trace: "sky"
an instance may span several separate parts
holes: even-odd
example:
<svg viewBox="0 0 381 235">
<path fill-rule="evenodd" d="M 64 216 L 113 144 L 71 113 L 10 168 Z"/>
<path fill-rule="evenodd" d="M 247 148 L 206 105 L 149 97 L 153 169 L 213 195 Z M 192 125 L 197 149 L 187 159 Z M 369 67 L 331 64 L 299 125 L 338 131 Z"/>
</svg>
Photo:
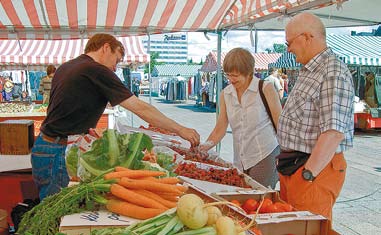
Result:
<svg viewBox="0 0 381 235">
<path fill-rule="evenodd" d="M 209 40 L 205 37 L 203 33 L 196 32 L 192 32 L 188 34 L 188 59 L 192 59 L 194 63 L 195 62 L 200 62 L 202 57 L 202 61 L 204 62 L 207 55 L 213 50 L 217 50 L 217 35 L 215 34 L 208 33 Z M 224 36 L 221 44 L 223 52 L 226 52 L 233 48 L 237 47 L 241 47 L 246 48 L 254 52 L 254 47 L 251 45 L 250 32 L 244 31 L 228 31 L 228 33 Z M 284 44 L 285 40 L 285 36 L 284 31 L 258 31 L 258 47 L 257 52 L 266 52 L 265 49 L 270 47 L 272 50 L 274 43 L 279 43 Z M 343 34 L 350 35 L 350 31 L 363 32 L 370 32 L 374 29 L 377 29 L 378 26 L 352 27 L 331 28 L 327 29 L 327 34 Z"/>
</svg>

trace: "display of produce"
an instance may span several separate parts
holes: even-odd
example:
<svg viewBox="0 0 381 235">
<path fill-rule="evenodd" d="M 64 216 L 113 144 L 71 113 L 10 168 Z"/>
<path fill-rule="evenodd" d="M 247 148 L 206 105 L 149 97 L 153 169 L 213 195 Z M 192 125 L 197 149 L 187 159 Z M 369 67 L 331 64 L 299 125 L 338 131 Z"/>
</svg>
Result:
<svg viewBox="0 0 381 235">
<path fill-rule="evenodd" d="M 194 163 L 189 163 L 185 162 L 179 164 L 176 168 L 174 172 L 179 175 L 189 177 L 189 178 L 201 180 L 216 183 L 229 185 L 244 188 L 252 188 L 245 181 L 243 174 L 240 174 L 236 168 L 232 169 L 220 169 L 214 168 L 204 169 L 200 168 Z"/>
<path fill-rule="evenodd" d="M 154 178 L 154 176 L 163 176 L 164 172 L 157 172 L 149 170 L 134 170 L 119 166 L 112 169 L 103 176 L 96 178 L 90 182 L 81 182 L 80 184 L 65 188 L 60 192 L 46 198 L 38 205 L 24 215 L 22 220 L 19 225 L 18 234 L 54 234 L 58 231 L 60 218 L 63 216 L 87 210 L 91 210 L 98 209 L 102 205 L 112 212 L 138 219 L 146 219 L 151 218 L 160 214 L 171 208 L 175 207 L 179 196 L 183 195 L 187 188 L 176 183 L 180 182 L 171 178 L 167 180 L 159 178 Z"/>
<path fill-rule="evenodd" d="M 207 152 L 201 151 L 196 148 L 191 149 L 187 149 L 174 146 L 170 146 L 170 148 L 179 153 L 179 154 L 184 156 L 184 160 L 199 162 L 217 166 L 226 167 L 226 164 L 217 161 L 212 159 L 212 158 L 216 159 L 216 156 L 210 156 Z"/>
<path fill-rule="evenodd" d="M 30 112 L 33 108 L 33 104 L 25 102 L 0 102 L 0 113 L 11 113 L 26 112 Z"/>
<path fill-rule="evenodd" d="M 252 219 L 248 225 L 241 226 L 242 222 L 223 214 L 217 206 L 229 203 L 227 202 L 222 202 L 204 203 L 203 199 L 194 194 L 185 194 L 179 198 L 176 208 L 171 209 L 155 217 L 136 223 L 124 228 L 105 228 L 92 231 L 92 235 L 101 235 L 106 234 L 110 235 L 125 234 L 143 234 L 147 235 L 151 234 L 160 235 L 194 235 L 198 234 L 219 235 L 243 235 L 247 229 L 251 228 L 255 222 L 255 218 Z M 258 235 L 261 233 L 256 233 L 254 234 Z"/>
<path fill-rule="evenodd" d="M 151 138 L 143 133 L 121 134 L 114 130 L 106 130 L 101 134 L 97 133 L 91 136 L 82 136 L 86 141 L 87 147 L 75 142 L 68 149 L 66 158 L 67 168 L 71 175 L 81 175 L 79 184 L 65 188 L 60 192 L 45 199 L 37 206 L 25 214 L 19 225 L 18 234 L 57 234 L 61 217 L 79 212 L 105 210 L 127 218 L 138 220 L 144 220 L 127 227 L 118 227 L 114 226 L 101 229 L 91 229 L 91 235 L 114 234 L 164 234 L 181 235 L 204 234 L 227 235 L 243 235 L 248 229 L 252 234 L 259 235 L 263 233 L 258 229 L 270 229 L 264 225 L 260 227 L 252 226 L 258 214 L 281 213 L 294 212 L 292 206 L 280 200 L 274 192 L 250 196 L 247 192 L 243 195 L 236 191 L 237 199 L 233 194 L 225 197 L 230 192 L 227 185 L 242 188 L 255 188 L 247 181 L 246 176 L 236 169 L 217 166 L 212 166 L 209 157 L 204 153 L 192 149 L 175 148 L 171 145 L 171 149 L 162 146 L 154 150 Z M 204 183 L 206 187 L 216 183 L 224 187 L 224 192 L 219 197 L 198 188 L 197 184 L 185 179 L 190 178 Z M 204 202 L 205 198 L 192 193 L 198 190 L 202 194 L 212 199 Z M 182 154 L 189 157 L 178 157 Z M 176 174 L 183 177 L 176 178 Z M 250 219 L 250 224 L 246 225 Z"/>
<path fill-rule="evenodd" d="M 33 109 L 33 112 L 47 112 L 48 104 L 42 104 L 38 105 L 35 105 Z"/>
<path fill-rule="evenodd" d="M 262 206 L 260 210 L 259 209 L 259 213 L 271 213 L 288 212 L 293 211 L 293 207 L 289 204 L 284 202 L 274 202 L 270 199 L 269 198 L 265 198 Z M 242 203 L 241 204 L 238 200 L 232 199 L 231 202 L 239 206 L 248 214 L 255 214 L 257 209 L 259 205 L 258 201 L 252 198 L 248 198 Z"/>
</svg>

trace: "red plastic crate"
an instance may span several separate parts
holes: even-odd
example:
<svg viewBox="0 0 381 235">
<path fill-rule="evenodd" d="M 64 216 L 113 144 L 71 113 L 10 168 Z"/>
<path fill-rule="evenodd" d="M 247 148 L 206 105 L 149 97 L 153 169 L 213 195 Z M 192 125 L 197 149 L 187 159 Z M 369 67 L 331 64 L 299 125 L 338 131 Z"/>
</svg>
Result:
<svg viewBox="0 0 381 235">
<path fill-rule="evenodd" d="M 6 172 L 4 173 L 0 173 L 0 192 L 1 190 L 0 199 L 0 208 L 6 210 L 8 213 L 8 223 L 12 224 L 12 220 L 10 214 L 12 210 L 19 202 L 23 202 L 24 199 L 35 199 L 39 197 L 37 188 L 34 183 L 31 172 L 14 173 L 12 172 Z"/>
</svg>

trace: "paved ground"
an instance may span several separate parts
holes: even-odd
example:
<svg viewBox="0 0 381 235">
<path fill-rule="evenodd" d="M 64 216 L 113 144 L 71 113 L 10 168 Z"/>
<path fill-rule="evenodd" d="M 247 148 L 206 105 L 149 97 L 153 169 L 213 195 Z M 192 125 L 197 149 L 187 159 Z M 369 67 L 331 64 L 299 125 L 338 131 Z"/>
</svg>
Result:
<svg viewBox="0 0 381 235">
<path fill-rule="evenodd" d="M 334 229 L 341 234 L 346 235 L 372 235 L 381 234 L 381 130 L 375 130 L 371 131 L 356 131 L 354 142 L 356 146 L 345 154 L 348 166 L 347 173 L 347 177 L 341 194 L 334 208 Z M 200 133 L 202 141 L 205 141 L 215 124 L 216 116 L 215 111 L 196 106 L 194 101 L 178 103 L 169 103 L 160 98 L 151 98 L 152 104 L 169 117 L 184 125 L 195 129 Z M 229 130 L 222 142 L 220 156 L 227 160 L 231 161 L 233 156 L 231 132 Z M 147 124 L 137 117 L 128 114 L 127 117 L 129 125 L 137 127 L 141 125 L 147 126 Z M 139 97 L 149 103 L 148 97 Z"/>
</svg>

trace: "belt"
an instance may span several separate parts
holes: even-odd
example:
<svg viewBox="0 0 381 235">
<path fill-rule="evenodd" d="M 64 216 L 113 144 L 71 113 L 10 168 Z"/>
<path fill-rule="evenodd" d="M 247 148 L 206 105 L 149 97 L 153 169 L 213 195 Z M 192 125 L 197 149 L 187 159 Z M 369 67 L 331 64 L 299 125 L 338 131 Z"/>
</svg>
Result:
<svg viewBox="0 0 381 235">
<path fill-rule="evenodd" d="M 42 133 L 41 131 L 40 134 L 43 140 L 47 142 L 56 144 L 65 145 L 67 144 L 67 137 L 59 137 L 61 136 L 53 137 L 47 136 L 47 135 Z"/>
</svg>

